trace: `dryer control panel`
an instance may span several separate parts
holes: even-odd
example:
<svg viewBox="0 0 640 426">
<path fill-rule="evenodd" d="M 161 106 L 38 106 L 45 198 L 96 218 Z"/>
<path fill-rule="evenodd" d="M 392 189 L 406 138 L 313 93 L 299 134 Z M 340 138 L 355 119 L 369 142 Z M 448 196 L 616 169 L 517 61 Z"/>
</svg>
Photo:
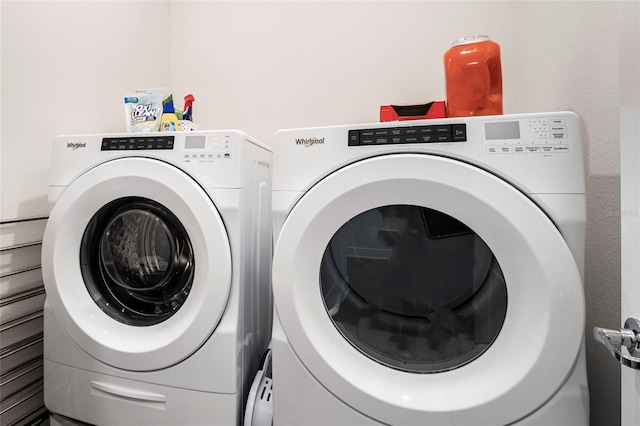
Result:
<svg viewBox="0 0 640 426">
<path fill-rule="evenodd" d="M 463 142 L 467 142 L 467 135 L 466 124 L 462 123 L 455 123 L 451 124 L 442 124 L 396 127 L 387 127 L 353 130 L 349 130 L 348 141 L 348 146 L 378 145 L 393 144 L 432 143 Z"/>
<path fill-rule="evenodd" d="M 569 132 L 567 118 L 542 118 L 499 121 L 486 121 L 483 125 L 485 149 L 486 153 L 491 154 L 545 154 L 568 153 L 570 148 L 569 143 Z"/>
</svg>

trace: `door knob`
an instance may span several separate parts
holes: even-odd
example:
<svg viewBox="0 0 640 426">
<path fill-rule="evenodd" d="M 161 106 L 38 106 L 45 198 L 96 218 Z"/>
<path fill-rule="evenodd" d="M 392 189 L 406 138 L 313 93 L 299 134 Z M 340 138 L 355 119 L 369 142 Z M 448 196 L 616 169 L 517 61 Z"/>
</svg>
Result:
<svg viewBox="0 0 640 426">
<path fill-rule="evenodd" d="M 628 318 L 625 322 L 624 329 L 608 329 L 594 326 L 593 333 L 594 339 L 606 347 L 613 357 L 617 359 L 621 364 L 636 370 L 640 370 L 640 320 L 633 318 Z"/>
</svg>

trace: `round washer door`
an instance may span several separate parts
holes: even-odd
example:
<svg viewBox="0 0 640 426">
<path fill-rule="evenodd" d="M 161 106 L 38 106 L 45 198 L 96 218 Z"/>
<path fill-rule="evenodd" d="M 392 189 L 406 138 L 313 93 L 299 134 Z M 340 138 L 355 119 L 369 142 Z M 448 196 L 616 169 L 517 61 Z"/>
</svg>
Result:
<svg viewBox="0 0 640 426">
<path fill-rule="evenodd" d="M 161 369 L 178 363 L 197 350 L 214 331 L 226 306 L 231 284 L 231 258 L 229 241 L 222 219 L 211 199 L 195 181 L 179 169 L 161 161 L 143 158 L 125 158 L 110 161 L 87 171 L 71 184 L 60 197 L 51 212 L 43 240 L 42 269 L 49 306 L 58 322 L 75 343 L 91 356 L 114 367 L 134 371 L 147 371 Z"/>
<path fill-rule="evenodd" d="M 583 339 L 585 316 L 583 288 L 578 267 L 564 239 L 545 213 L 518 190 L 490 173 L 460 161 L 428 155 L 398 154 L 365 159 L 332 173 L 306 192 L 289 214 L 278 237 L 273 263 L 273 286 L 275 305 L 285 335 L 301 362 L 327 390 L 354 409 L 383 423 L 444 425 L 463 424 L 509 424 L 533 412 L 555 394 L 571 372 Z M 428 227 L 432 242 L 420 246 L 418 234 Z M 456 276 L 467 276 L 469 286 L 457 283 Z M 452 262 L 446 258 L 459 249 Z M 438 266 L 424 269 L 423 264 Z"/>
</svg>

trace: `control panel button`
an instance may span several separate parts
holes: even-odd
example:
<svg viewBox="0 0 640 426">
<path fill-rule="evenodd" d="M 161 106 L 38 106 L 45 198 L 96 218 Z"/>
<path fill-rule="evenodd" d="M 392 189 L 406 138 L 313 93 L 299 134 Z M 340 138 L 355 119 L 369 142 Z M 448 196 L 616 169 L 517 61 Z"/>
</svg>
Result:
<svg viewBox="0 0 640 426">
<path fill-rule="evenodd" d="M 360 140 L 360 144 L 363 145 L 370 145 L 375 144 L 375 140 L 372 135 L 371 137 L 362 137 Z"/>
<path fill-rule="evenodd" d="M 505 154 L 518 153 L 522 153 L 526 150 L 521 146 L 502 145 L 496 146 L 491 145 L 486 147 L 486 153 L 491 154 Z"/>
<path fill-rule="evenodd" d="M 450 125 L 441 125 L 439 126 L 426 126 L 426 130 L 430 130 L 434 132 L 434 133 L 443 134 L 449 134 L 451 130 L 451 129 Z"/>
<path fill-rule="evenodd" d="M 418 136 L 418 141 L 420 142 L 427 143 L 432 142 L 436 140 L 436 135 L 430 134 L 422 134 Z"/>
<path fill-rule="evenodd" d="M 566 119 L 560 118 L 553 118 L 548 120 L 549 125 L 565 125 L 566 123 Z"/>
<path fill-rule="evenodd" d="M 451 124 L 451 131 L 452 139 L 456 141 L 466 141 L 467 137 L 466 134 L 466 125 L 457 124 L 453 124 L 452 126 Z"/>
<path fill-rule="evenodd" d="M 360 132 L 355 130 L 350 130 L 349 132 L 348 141 L 348 145 L 351 146 L 356 146 L 360 144 Z"/>
</svg>

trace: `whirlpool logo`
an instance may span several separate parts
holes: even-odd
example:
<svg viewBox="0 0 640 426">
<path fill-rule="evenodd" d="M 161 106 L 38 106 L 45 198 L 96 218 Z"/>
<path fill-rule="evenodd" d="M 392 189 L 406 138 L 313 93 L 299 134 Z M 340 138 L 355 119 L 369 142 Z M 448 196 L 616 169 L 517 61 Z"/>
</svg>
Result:
<svg viewBox="0 0 640 426">
<path fill-rule="evenodd" d="M 67 143 L 67 148 L 69 148 L 73 150 L 75 150 L 79 148 L 85 148 L 86 146 L 86 142 L 71 142 Z"/>
<path fill-rule="evenodd" d="M 314 137 L 310 137 L 312 138 L 299 138 L 295 140 L 296 144 L 297 145 L 301 145 L 305 147 L 309 147 L 318 144 L 324 144 L 324 137 L 320 138 Z"/>
</svg>

